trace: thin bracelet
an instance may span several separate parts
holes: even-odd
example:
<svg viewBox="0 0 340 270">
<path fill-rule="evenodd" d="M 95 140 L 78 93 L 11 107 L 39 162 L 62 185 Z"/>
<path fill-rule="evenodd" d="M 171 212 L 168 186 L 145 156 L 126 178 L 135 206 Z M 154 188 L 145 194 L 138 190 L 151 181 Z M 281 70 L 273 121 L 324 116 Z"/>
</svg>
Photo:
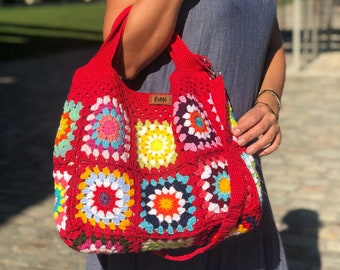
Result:
<svg viewBox="0 0 340 270">
<path fill-rule="evenodd" d="M 283 108 L 282 107 L 282 105 L 281 100 L 279 96 L 274 90 L 268 89 L 263 89 L 262 91 L 261 89 L 258 95 L 259 98 L 262 94 L 266 93 L 270 93 L 273 97 L 274 96 L 278 104 L 279 109 Z"/>
<path fill-rule="evenodd" d="M 263 104 L 276 118 L 278 121 L 278 114 L 276 114 L 273 110 L 270 105 L 264 102 L 256 101 L 254 105 L 255 106 L 258 104 Z"/>
</svg>

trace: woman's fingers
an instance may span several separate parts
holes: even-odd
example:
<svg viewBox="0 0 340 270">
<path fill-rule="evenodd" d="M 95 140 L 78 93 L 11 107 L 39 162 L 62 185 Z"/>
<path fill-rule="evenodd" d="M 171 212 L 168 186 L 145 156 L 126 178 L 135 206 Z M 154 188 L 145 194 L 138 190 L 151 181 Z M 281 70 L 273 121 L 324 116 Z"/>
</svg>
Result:
<svg viewBox="0 0 340 270">
<path fill-rule="evenodd" d="M 262 157 L 268 155 L 272 153 L 276 150 L 277 150 L 281 143 L 282 137 L 282 135 L 280 131 L 279 132 L 275 138 L 272 143 L 271 143 L 266 147 L 262 148 L 259 152 L 258 150 L 258 155 Z"/>
<path fill-rule="evenodd" d="M 264 107 L 260 106 L 256 106 L 250 110 L 240 118 L 238 122 L 238 126 L 233 130 L 233 134 L 238 138 L 238 143 L 240 146 L 244 146 L 258 138 L 264 135 L 273 125 L 277 125 L 276 117 L 271 113 Z M 273 134 L 271 140 L 275 139 Z"/>
<path fill-rule="evenodd" d="M 249 111 L 240 119 L 237 127 L 233 130 L 233 134 L 238 137 L 238 144 L 241 146 L 247 146 L 246 150 L 248 154 L 253 154 L 257 153 L 262 156 L 267 155 L 273 152 L 277 149 L 280 144 L 281 140 L 281 133 L 279 125 L 276 116 L 269 111 L 265 106 L 256 106 Z"/>
<path fill-rule="evenodd" d="M 263 135 L 258 138 L 255 142 L 251 144 L 246 148 L 246 152 L 249 154 L 253 154 L 257 153 L 261 156 L 264 156 L 270 154 L 276 150 L 279 146 L 281 141 L 281 132 L 279 127 L 273 126 Z"/>
</svg>

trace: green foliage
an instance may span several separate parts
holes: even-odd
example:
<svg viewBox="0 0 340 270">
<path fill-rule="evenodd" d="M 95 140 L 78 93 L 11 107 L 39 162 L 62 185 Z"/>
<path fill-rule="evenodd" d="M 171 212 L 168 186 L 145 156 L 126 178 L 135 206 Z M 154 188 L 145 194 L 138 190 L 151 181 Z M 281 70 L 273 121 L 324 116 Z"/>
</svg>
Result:
<svg viewBox="0 0 340 270">
<path fill-rule="evenodd" d="M 292 0 L 277 0 L 277 4 L 278 6 L 281 5 L 286 5 L 292 3 Z"/>
<path fill-rule="evenodd" d="M 31 6 L 13 6 L 7 7 L 5 6 L 0 8 L 0 60 L 10 60 L 14 58 L 35 56 L 54 52 L 62 50 L 70 49 L 98 44 L 102 41 L 102 26 L 105 7 L 105 2 L 95 2 L 93 3 L 60 3 Z"/>
</svg>

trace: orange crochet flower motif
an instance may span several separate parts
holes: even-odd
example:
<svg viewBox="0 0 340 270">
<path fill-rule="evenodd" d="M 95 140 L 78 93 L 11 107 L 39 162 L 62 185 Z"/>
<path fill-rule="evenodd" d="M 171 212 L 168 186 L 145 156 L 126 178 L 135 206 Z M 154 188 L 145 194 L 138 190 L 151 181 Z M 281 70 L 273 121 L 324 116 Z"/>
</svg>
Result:
<svg viewBox="0 0 340 270">
<path fill-rule="evenodd" d="M 66 112 L 62 114 L 60 122 L 60 125 L 58 129 L 55 141 L 56 146 L 57 145 L 61 142 L 60 141 L 67 139 L 67 135 L 71 130 L 71 125 L 73 122 L 70 118 L 69 112 Z"/>
<path fill-rule="evenodd" d="M 174 193 L 177 192 L 172 188 L 171 187 L 168 194 L 161 193 L 159 190 L 154 196 L 150 196 L 151 201 L 148 205 L 153 205 L 153 212 L 157 213 L 160 220 L 164 220 L 164 219 L 171 223 L 172 219 L 177 220 L 179 220 L 178 212 L 178 208 L 183 206 L 186 202 L 182 199 L 177 198 L 178 194 Z"/>
<path fill-rule="evenodd" d="M 157 180 L 148 181 L 144 179 L 141 185 L 142 189 L 142 201 L 141 203 L 143 210 L 140 215 L 143 219 L 140 227 L 146 230 L 150 235 L 156 232 L 159 234 L 163 234 L 166 232 L 173 235 L 175 232 L 192 231 L 197 220 L 194 214 L 196 210 L 196 208 L 193 204 L 195 197 L 192 193 L 192 186 L 188 185 L 188 181 L 189 177 L 178 173 L 175 177 L 160 178 Z"/>
</svg>

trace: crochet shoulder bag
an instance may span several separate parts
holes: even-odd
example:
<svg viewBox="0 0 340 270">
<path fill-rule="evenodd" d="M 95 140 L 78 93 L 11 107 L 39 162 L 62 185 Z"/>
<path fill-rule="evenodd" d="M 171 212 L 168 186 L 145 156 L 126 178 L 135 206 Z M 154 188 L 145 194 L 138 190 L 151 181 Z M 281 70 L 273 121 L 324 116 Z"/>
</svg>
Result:
<svg viewBox="0 0 340 270">
<path fill-rule="evenodd" d="M 129 89 L 111 64 L 121 38 L 125 21 L 129 12 L 127 7 L 115 21 L 110 35 L 90 62 L 75 72 L 69 94 L 65 103 L 55 141 L 53 156 L 55 193 L 54 219 L 61 238 L 70 247 L 83 253 L 103 253 L 107 254 L 152 251 L 168 259 L 180 261 L 189 259 L 215 246 L 226 238 L 246 232 L 258 226 L 261 215 L 261 186 L 253 158 L 245 153 L 244 148 L 239 147 L 232 135 L 230 128 L 235 122 L 227 97 L 222 76 L 214 73 L 207 58 L 192 53 L 176 33 L 169 47 L 169 52 L 176 68 L 170 77 L 170 94 L 142 93 Z M 171 255 L 171 249 L 185 248 L 186 253 Z"/>
</svg>

